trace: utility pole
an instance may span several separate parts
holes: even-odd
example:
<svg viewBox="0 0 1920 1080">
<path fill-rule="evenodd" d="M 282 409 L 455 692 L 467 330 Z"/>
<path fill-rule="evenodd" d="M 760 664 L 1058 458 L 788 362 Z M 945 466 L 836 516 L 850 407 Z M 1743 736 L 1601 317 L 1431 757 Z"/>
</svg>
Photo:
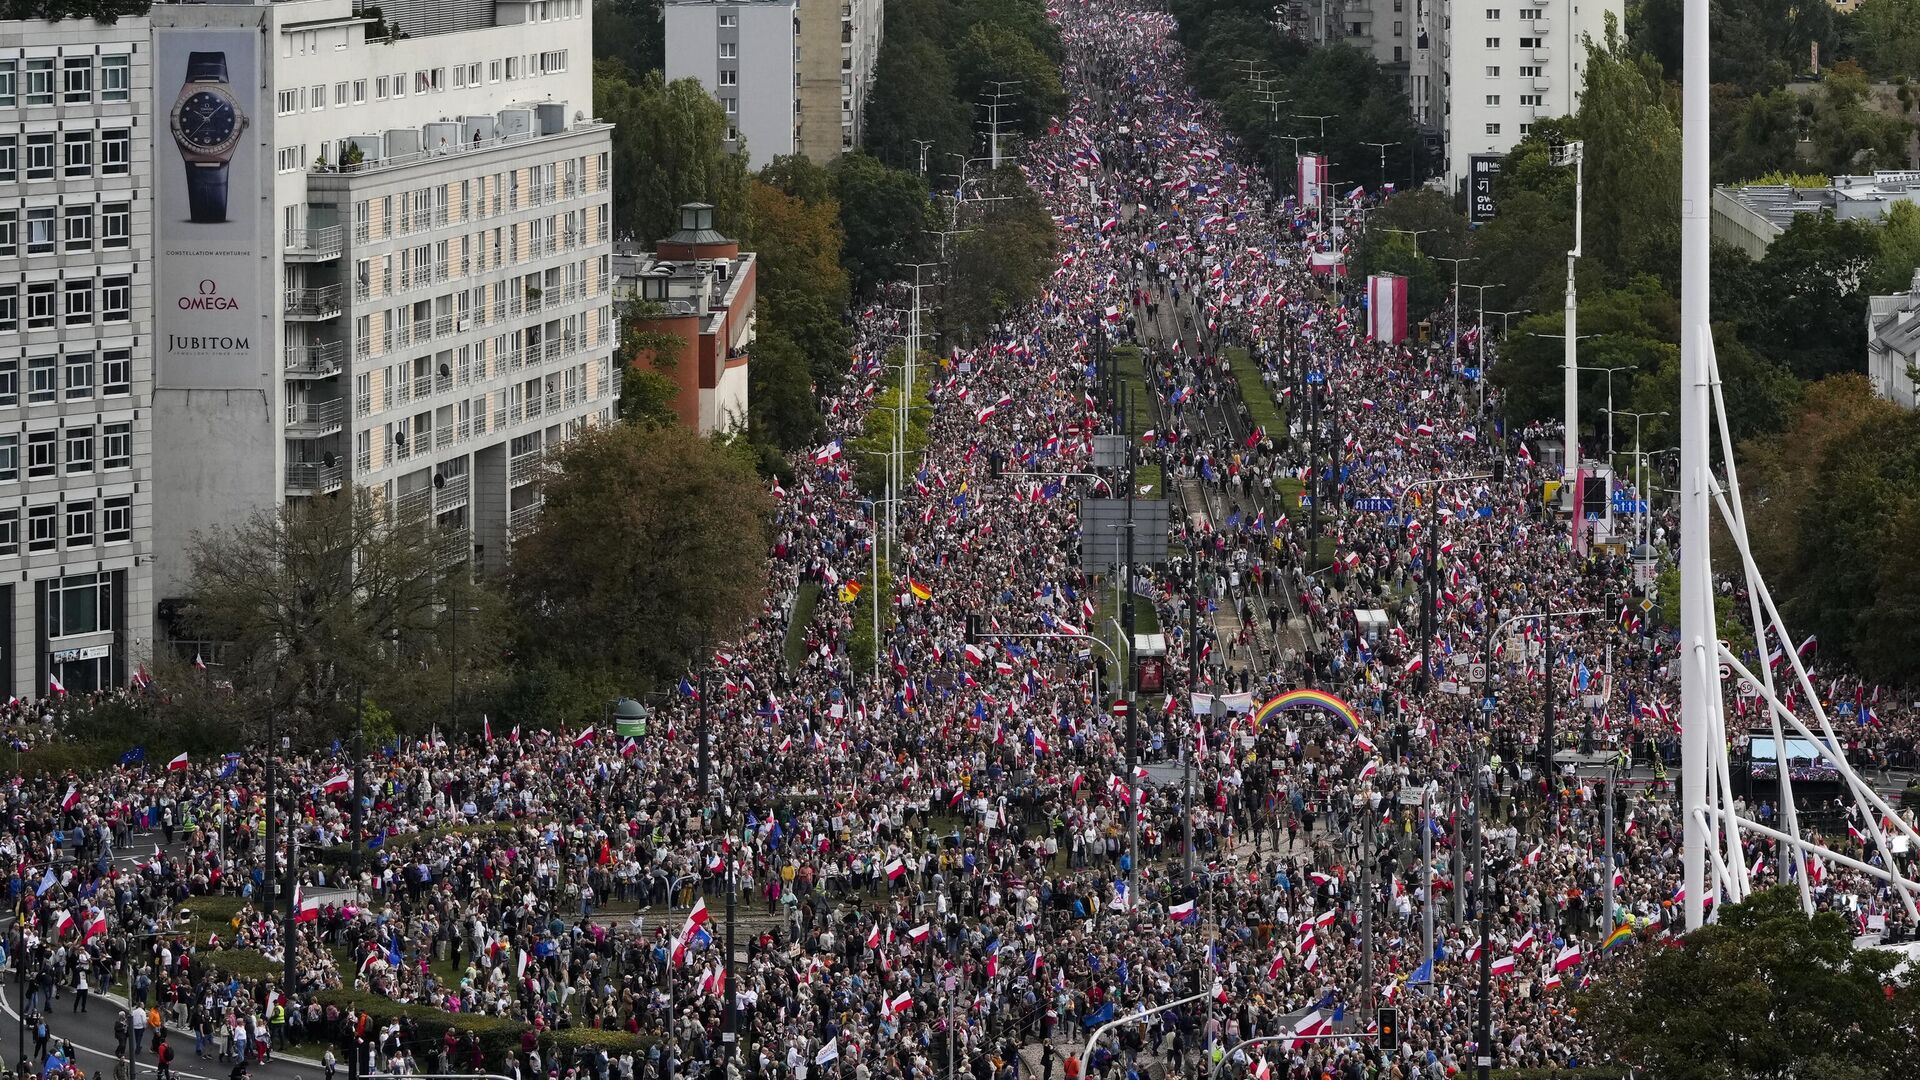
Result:
<svg viewBox="0 0 1920 1080">
<path fill-rule="evenodd" d="M 1136 490 L 1137 456 L 1135 434 L 1132 429 L 1133 389 L 1123 382 L 1123 414 L 1126 436 L 1126 501 L 1124 592 L 1122 604 L 1127 669 L 1121 673 L 1126 690 L 1127 712 L 1125 734 L 1126 741 L 1127 783 L 1133 790 L 1136 804 L 1143 794 L 1137 780 L 1138 756 L 1138 726 L 1136 702 L 1135 613 L 1135 535 L 1134 502 Z M 1129 853 L 1128 876 L 1128 910 L 1132 910 L 1137 901 L 1139 812 L 1137 804 L 1128 810 L 1128 833 Z"/>
<path fill-rule="evenodd" d="M 1565 300 L 1564 399 L 1565 423 L 1562 501 L 1570 507 L 1579 463 L 1578 436 L 1577 325 L 1576 264 L 1582 253 L 1583 179 L 1584 142 L 1572 141 L 1551 149 L 1552 164 L 1573 167 L 1576 174 L 1573 247 L 1567 253 Z M 1571 527 L 1577 549 L 1580 521 L 1575 507 Z"/>
<path fill-rule="evenodd" d="M 1380 161 L 1380 191 L 1383 192 L 1386 184 L 1386 150 L 1391 147 L 1396 147 L 1401 144 L 1397 142 L 1363 142 L 1359 145 L 1374 147 L 1379 151 Z"/>
<path fill-rule="evenodd" d="M 1359 798 L 1364 802 L 1360 809 L 1362 818 L 1360 851 L 1362 908 L 1361 913 L 1362 955 L 1362 989 L 1364 1007 L 1371 1010 L 1374 1004 L 1375 987 L 1373 980 L 1373 911 L 1376 900 L 1376 883 L 1373 875 L 1375 854 L 1374 831 L 1374 808 L 1372 800 L 1372 786 L 1370 782 Z"/>
<path fill-rule="evenodd" d="M 927 179 L 928 167 L 928 157 L 930 148 L 933 144 L 933 140 L 918 139 L 913 140 L 918 148 L 919 173 L 923 181 Z"/>
<path fill-rule="evenodd" d="M 1421 848 L 1423 953 L 1422 964 L 1434 958 L 1434 914 L 1432 842 L 1434 820 L 1433 815 L 1432 786 L 1423 787 L 1421 824 L 1422 842 Z"/>
<path fill-rule="evenodd" d="M 1485 360 L 1485 325 L 1484 290 L 1488 288 L 1504 288 L 1506 283 L 1483 283 L 1458 286 L 1475 290 L 1477 301 L 1476 324 L 1476 381 L 1479 392 L 1479 402 L 1475 425 L 1477 433 L 1484 417 L 1486 377 Z M 1459 314 L 1456 309 L 1456 324 Z"/>
<path fill-rule="evenodd" d="M 990 84 L 995 88 L 987 95 L 990 100 L 977 103 L 988 111 L 988 127 L 989 158 L 992 170 L 997 171 L 1001 164 L 1000 141 L 1001 128 L 1005 122 L 1001 118 L 1001 110 L 1015 108 L 1014 104 L 1007 100 L 1019 96 L 1011 88 L 1017 89 L 1024 84 L 1019 80 L 997 80 Z"/>
<path fill-rule="evenodd" d="M 1194 729 L 1194 738 L 1181 740 L 1183 841 L 1184 865 L 1188 880 L 1192 879 L 1194 860 L 1191 809 L 1191 774 L 1194 756 L 1198 754 L 1200 745 L 1199 734 L 1204 731 L 1203 720 L 1192 707 L 1193 695 L 1197 692 L 1199 677 L 1198 613 L 1201 601 L 1198 560 L 1194 560 L 1192 568 L 1191 597 L 1189 608 L 1187 648 L 1189 663 L 1189 692 L 1188 709 Z"/>
<path fill-rule="evenodd" d="M 1610 933 L 1616 924 L 1615 891 L 1614 879 L 1616 866 L 1614 848 L 1615 830 L 1615 788 L 1616 770 L 1611 761 L 1608 766 L 1605 780 L 1604 821 L 1604 847 L 1606 868 L 1603 880 L 1604 901 L 1606 916 L 1605 926 Z"/>
<path fill-rule="evenodd" d="M 1475 888 L 1480 937 L 1478 1021 L 1475 1048 L 1478 1080 L 1489 1080 L 1492 1061 L 1490 999 L 1491 946 L 1489 940 L 1493 887 L 1488 877 L 1485 829 L 1485 817 L 1488 807 L 1479 782 L 1482 749 L 1476 743 L 1473 782 L 1476 808 L 1474 829 L 1477 853 L 1477 866 Z"/>
<path fill-rule="evenodd" d="M 1460 288 L 1459 269 L 1462 262 L 1477 261 L 1477 257 L 1448 257 L 1434 256 L 1435 261 L 1443 261 L 1452 263 L 1454 272 L 1453 285 L 1453 331 L 1449 349 L 1449 371 L 1450 375 L 1457 367 L 1457 356 L 1460 331 L 1459 320 L 1459 292 Z"/>
</svg>

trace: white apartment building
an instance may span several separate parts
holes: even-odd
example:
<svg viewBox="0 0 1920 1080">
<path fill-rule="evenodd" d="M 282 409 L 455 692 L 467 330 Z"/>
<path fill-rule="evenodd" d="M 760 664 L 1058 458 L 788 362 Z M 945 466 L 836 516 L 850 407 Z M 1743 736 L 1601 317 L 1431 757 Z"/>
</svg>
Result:
<svg viewBox="0 0 1920 1080">
<path fill-rule="evenodd" d="M 757 168 L 777 156 L 799 152 L 822 165 L 857 146 L 862 136 L 865 104 L 881 42 L 884 23 L 881 0 L 668 0 L 665 6 L 666 78 L 695 78 L 712 92 L 728 113 L 734 150 L 743 136 L 750 166 Z"/>
<path fill-rule="evenodd" d="M 1446 174 L 1450 189 L 1456 189 L 1468 177 L 1472 157 L 1503 154 L 1528 133 L 1537 118 L 1561 116 L 1576 112 L 1584 78 L 1587 39 L 1602 40 L 1607 16 L 1624 21 L 1623 0 L 1589 0 L 1584 4 L 1560 0 L 1525 0 L 1517 8 L 1508 0 L 1439 0 L 1441 23 L 1433 42 L 1440 51 L 1435 63 L 1444 78 L 1440 90 L 1444 104 L 1436 120 L 1443 129 L 1447 155 Z"/>
<path fill-rule="evenodd" d="M 1305 6 L 1315 41 L 1327 43 L 1344 43 L 1368 52 L 1380 67 L 1395 80 L 1395 85 L 1403 92 L 1409 91 L 1409 68 L 1414 49 L 1416 7 L 1425 0 L 1313 0 Z"/>
<path fill-rule="evenodd" d="M 610 126 L 593 120 L 589 0 L 385 0 L 382 24 L 357 13 L 353 0 L 158 4 L 153 10 L 157 151 L 153 164 L 159 297 L 154 418 L 159 494 L 155 528 L 158 596 L 178 596 L 192 534 L 264 508 L 364 485 L 398 514 L 431 515 L 449 532 L 447 558 L 495 571 L 538 510 L 534 479 L 543 450 L 614 414 L 608 193 Z"/>
<path fill-rule="evenodd" d="M 33 699 L 59 686 L 73 693 L 126 685 L 150 651 L 152 616 L 152 226 L 147 192 L 152 139 L 149 27 L 143 18 L 124 18 L 110 26 L 87 20 L 0 21 L 0 695 Z"/>
<path fill-rule="evenodd" d="M 776 157 L 797 153 L 800 109 L 799 41 L 800 27 L 795 0 L 676 0 L 665 5 L 665 77 L 670 81 L 693 77 L 712 93 L 728 117 L 728 150 L 737 152 L 744 147 L 750 168 L 762 167 Z"/>
</svg>

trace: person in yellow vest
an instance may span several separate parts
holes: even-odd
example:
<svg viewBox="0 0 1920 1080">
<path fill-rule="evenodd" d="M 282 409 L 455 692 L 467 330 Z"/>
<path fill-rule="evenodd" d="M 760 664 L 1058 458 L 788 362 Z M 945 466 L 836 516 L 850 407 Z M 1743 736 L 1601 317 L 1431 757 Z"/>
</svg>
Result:
<svg viewBox="0 0 1920 1080">
<path fill-rule="evenodd" d="M 269 1017 L 269 1023 L 272 1045 L 276 1049 L 284 1050 L 286 1046 L 286 1035 L 287 1013 L 284 997 L 277 996 Z"/>
</svg>

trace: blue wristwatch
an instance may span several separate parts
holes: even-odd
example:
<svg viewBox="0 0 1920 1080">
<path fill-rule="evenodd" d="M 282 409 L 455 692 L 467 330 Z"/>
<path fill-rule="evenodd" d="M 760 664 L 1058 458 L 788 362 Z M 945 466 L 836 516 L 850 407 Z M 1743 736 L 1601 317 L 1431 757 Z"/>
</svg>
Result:
<svg viewBox="0 0 1920 1080">
<path fill-rule="evenodd" d="M 230 90 L 225 52 L 191 52 L 184 82 L 169 117 L 169 125 L 185 165 L 190 220 L 195 223 L 217 223 L 227 221 L 229 169 L 233 153 L 250 121 Z"/>
</svg>

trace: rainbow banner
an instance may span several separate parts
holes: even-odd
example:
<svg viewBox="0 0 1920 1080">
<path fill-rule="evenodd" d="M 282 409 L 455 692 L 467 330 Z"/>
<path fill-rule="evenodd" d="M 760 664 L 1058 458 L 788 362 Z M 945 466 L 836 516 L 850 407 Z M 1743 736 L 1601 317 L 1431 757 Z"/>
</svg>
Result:
<svg viewBox="0 0 1920 1080">
<path fill-rule="evenodd" d="M 1307 708 L 1324 710 L 1333 714 L 1343 721 L 1348 731 L 1357 734 L 1361 729 L 1357 715 L 1352 706 L 1339 697 L 1314 689 L 1298 689 L 1280 695 L 1263 704 L 1254 716 L 1255 724 L 1263 727 L 1270 717 L 1289 710 Z"/>
</svg>

